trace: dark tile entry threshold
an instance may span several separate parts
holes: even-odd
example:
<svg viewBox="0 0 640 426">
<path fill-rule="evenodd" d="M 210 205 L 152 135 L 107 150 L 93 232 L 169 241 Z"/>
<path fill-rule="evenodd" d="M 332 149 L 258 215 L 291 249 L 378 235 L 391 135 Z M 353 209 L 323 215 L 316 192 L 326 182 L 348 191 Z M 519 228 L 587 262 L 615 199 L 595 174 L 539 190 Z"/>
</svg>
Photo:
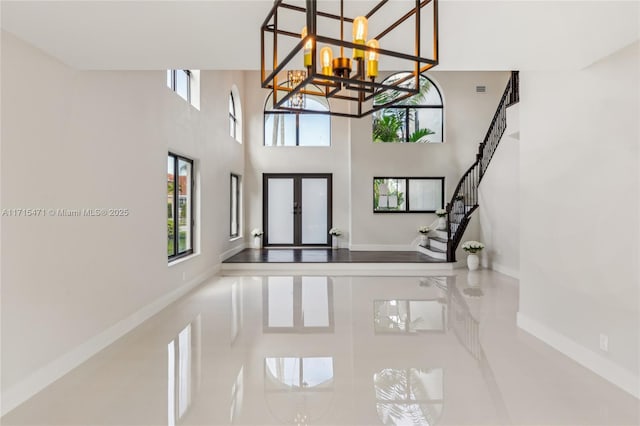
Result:
<svg viewBox="0 0 640 426">
<path fill-rule="evenodd" d="M 227 259 L 222 263 L 446 263 L 445 261 L 433 258 L 416 251 L 353 251 L 345 249 L 245 249 L 243 251 Z"/>
</svg>

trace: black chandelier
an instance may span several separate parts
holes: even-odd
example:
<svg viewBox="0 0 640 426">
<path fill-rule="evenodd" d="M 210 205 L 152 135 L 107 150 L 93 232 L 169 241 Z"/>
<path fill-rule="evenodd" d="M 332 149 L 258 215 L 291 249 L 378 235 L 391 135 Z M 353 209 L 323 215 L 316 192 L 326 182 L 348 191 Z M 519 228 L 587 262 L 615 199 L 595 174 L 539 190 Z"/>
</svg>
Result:
<svg viewBox="0 0 640 426">
<path fill-rule="evenodd" d="M 340 12 L 319 10 L 317 0 L 305 0 L 305 7 L 280 0 L 275 1 L 261 28 L 261 86 L 272 90 L 273 108 L 301 113 L 323 113 L 339 116 L 360 118 L 382 108 L 388 107 L 418 93 L 420 73 L 428 70 L 438 64 L 438 0 L 419 0 L 403 2 L 394 2 L 383 8 L 390 0 L 380 0 L 365 14 L 352 18 L 344 15 L 344 0 L 339 1 Z M 333 110 L 324 112 L 306 109 L 305 95 L 323 96 L 327 98 L 348 101 L 346 110 Z M 409 70 L 408 76 L 389 82 L 377 82 L 380 57 L 393 62 L 396 69 Z M 392 38 L 396 45 L 408 47 L 409 51 L 384 49 L 385 37 Z M 421 39 L 422 22 L 430 22 L 433 32 L 427 34 L 428 44 Z M 373 100 L 377 93 L 392 91 L 393 95 L 384 97 L 384 102 L 373 104 Z M 352 27 L 352 41 L 344 40 L 345 24 Z M 410 10 L 398 12 L 397 4 L 412 3 Z M 375 37 L 366 38 L 369 29 L 380 31 Z M 279 60 L 282 50 L 288 50 L 283 60 Z M 339 48 L 339 56 L 334 57 L 333 48 Z M 345 56 L 345 49 L 351 49 L 351 57 Z M 285 29 L 283 22 L 296 27 Z M 270 53 L 272 57 L 272 64 L 266 64 Z M 430 50 L 428 57 L 423 56 L 423 50 Z M 328 7 L 338 2 L 324 2 Z M 352 4 L 371 4 L 360 1 Z"/>
</svg>

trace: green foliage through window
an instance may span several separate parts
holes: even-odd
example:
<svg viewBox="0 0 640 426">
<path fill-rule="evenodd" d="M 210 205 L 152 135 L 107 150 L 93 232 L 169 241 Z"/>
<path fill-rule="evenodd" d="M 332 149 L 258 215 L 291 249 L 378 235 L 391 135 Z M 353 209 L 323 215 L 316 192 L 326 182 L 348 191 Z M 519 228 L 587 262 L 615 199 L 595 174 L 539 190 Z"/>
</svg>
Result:
<svg viewBox="0 0 640 426">
<path fill-rule="evenodd" d="M 373 182 L 373 213 L 432 213 L 444 207 L 444 177 L 374 177 Z"/>
<path fill-rule="evenodd" d="M 442 143 L 443 125 L 443 107 L 442 98 L 438 89 L 427 77 L 420 75 L 419 80 L 419 93 L 399 101 L 390 107 L 380 109 L 373 114 L 373 129 L 372 134 L 374 142 Z M 400 98 L 408 92 L 400 90 L 393 90 L 389 89 L 376 94 L 374 98 L 374 105 L 384 105 Z M 410 73 L 404 72 L 394 74 L 382 82 L 386 84 L 394 84 L 401 81 L 398 85 L 405 88 L 415 88 L 415 78 L 410 78 L 402 82 Z"/>
<path fill-rule="evenodd" d="M 193 253 L 193 161 L 184 157 L 175 154 L 169 153 L 167 159 L 167 254 L 170 260 Z"/>
</svg>

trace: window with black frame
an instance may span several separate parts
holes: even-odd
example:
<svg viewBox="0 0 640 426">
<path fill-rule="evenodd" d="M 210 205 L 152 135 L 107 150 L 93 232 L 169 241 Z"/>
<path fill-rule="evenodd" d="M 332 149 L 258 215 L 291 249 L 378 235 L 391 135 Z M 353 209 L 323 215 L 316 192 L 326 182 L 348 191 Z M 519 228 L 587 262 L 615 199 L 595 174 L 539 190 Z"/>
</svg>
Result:
<svg viewBox="0 0 640 426">
<path fill-rule="evenodd" d="M 240 233 L 240 176 L 235 174 L 231 174 L 230 183 L 230 237 L 233 238 L 238 237 Z"/>
<path fill-rule="evenodd" d="M 167 164 L 167 229 L 168 233 L 167 254 L 170 261 L 193 253 L 193 226 L 194 222 L 193 215 L 193 160 L 169 152 Z"/>
<path fill-rule="evenodd" d="M 373 213 L 433 213 L 444 206 L 444 177 L 374 177 L 373 182 Z"/>
<path fill-rule="evenodd" d="M 373 123 L 372 134 L 374 142 L 425 143 L 443 143 L 443 126 L 444 108 L 441 93 L 435 84 L 424 75 L 419 75 L 419 93 L 397 102 L 392 106 L 380 109 L 373 113 Z M 403 79 L 398 85 L 408 88 L 414 88 L 417 80 L 407 72 L 400 72 L 386 78 L 383 83 L 394 84 Z M 405 92 L 398 90 L 387 90 L 374 95 L 374 106 L 381 106 L 400 98 Z"/>
</svg>

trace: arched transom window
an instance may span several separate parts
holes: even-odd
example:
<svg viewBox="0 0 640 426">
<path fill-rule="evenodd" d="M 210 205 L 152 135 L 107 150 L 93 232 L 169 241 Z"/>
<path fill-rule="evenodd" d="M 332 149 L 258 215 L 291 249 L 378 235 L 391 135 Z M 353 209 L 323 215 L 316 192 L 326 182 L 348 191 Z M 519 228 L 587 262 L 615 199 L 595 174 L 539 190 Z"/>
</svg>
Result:
<svg viewBox="0 0 640 426">
<path fill-rule="evenodd" d="M 229 99 L 229 114 L 230 132 L 230 136 L 234 138 L 235 139 L 236 138 L 237 130 L 237 121 L 234 96 L 232 92 L 230 92 Z"/>
<path fill-rule="evenodd" d="M 237 142 L 242 143 L 242 107 L 240 103 L 240 98 L 239 93 L 237 88 L 234 84 L 229 93 L 229 99 L 228 103 L 229 113 L 229 128 L 230 136 L 236 140 Z"/>
<path fill-rule="evenodd" d="M 443 143 L 443 115 L 444 111 L 441 93 L 434 83 L 424 75 L 420 75 L 419 80 L 420 89 L 419 93 L 402 100 L 390 107 L 380 109 L 373 114 L 373 142 L 406 142 Z M 374 99 L 374 106 L 383 105 L 402 96 L 406 92 L 387 90 L 376 95 Z M 387 77 L 384 82 L 389 84 L 405 78 L 411 73 L 405 72 L 400 72 Z M 400 84 L 410 88 L 415 85 L 415 79 L 411 78 Z"/>
<path fill-rule="evenodd" d="M 264 146 L 331 146 L 331 128 L 329 112 L 329 105 L 327 99 L 321 96 L 305 95 L 305 109 L 309 110 L 318 111 L 318 113 L 299 113 L 294 111 L 273 109 L 272 93 L 267 98 L 264 110 Z"/>
</svg>

